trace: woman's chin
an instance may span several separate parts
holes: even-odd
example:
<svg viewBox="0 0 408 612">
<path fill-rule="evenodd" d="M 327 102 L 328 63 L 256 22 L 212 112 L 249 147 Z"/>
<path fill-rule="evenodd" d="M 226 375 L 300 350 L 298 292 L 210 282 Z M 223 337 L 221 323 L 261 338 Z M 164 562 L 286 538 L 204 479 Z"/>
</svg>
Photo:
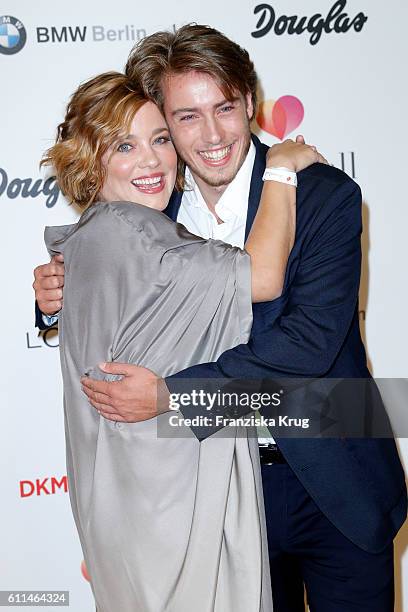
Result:
<svg viewBox="0 0 408 612">
<path fill-rule="evenodd" d="M 145 194 L 138 196 L 137 194 L 133 194 L 131 197 L 117 194 L 111 194 L 111 197 L 105 197 L 101 194 L 98 199 L 99 202 L 120 201 L 125 201 L 130 202 L 148 207 L 159 211 L 163 211 L 167 207 L 168 203 L 168 198 L 158 197 L 153 195 L 149 197 Z"/>
<path fill-rule="evenodd" d="M 147 207 L 160 211 L 162 211 L 167 207 L 168 201 L 163 201 L 163 199 L 155 198 L 148 199 L 146 198 L 140 198 L 140 200 L 136 202 Z"/>
</svg>

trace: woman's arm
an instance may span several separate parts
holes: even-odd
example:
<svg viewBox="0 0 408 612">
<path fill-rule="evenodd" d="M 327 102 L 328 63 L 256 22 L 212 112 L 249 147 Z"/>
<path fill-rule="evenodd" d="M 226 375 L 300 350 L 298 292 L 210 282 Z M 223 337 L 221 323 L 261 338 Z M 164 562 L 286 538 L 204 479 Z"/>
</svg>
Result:
<svg viewBox="0 0 408 612">
<path fill-rule="evenodd" d="M 296 227 L 296 187 L 271 180 L 265 181 L 259 206 L 253 225 L 245 245 L 245 250 L 249 253 L 251 260 L 252 281 L 251 286 L 253 303 L 272 300 L 280 296 L 282 291 L 288 258 L 294 243 Z M 312 164 L 317 162 L 328 163 L 313 147 L 289 139 L 282 143 L 271 147 L 268 152 L 266 167 L 284 167 L 294 172 L 298 172 Z"/>
</svg>

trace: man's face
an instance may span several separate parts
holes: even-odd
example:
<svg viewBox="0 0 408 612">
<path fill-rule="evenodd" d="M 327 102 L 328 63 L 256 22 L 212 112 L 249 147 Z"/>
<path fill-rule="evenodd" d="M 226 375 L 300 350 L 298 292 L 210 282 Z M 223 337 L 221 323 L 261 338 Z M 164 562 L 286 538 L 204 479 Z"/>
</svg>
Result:
<svg viewBox="0 0 408 612">
<path fill-rule="evenodd" d="M 251 138 L 249 121 L 253 113 L 253 108 L 250 94 L 245 97 L 237 91 L 234 101 L 228 101 L 213 78 L 203 73 L 192 71 L 185 74 L 170 76 L 163 81 L 162 88 L 164 99 L 164 112 L 177 152 L 190 169 L 199 186 L 201 182 L 213 187 L 225 187 L 233 180 L 247 155 Z"/>
</svg>

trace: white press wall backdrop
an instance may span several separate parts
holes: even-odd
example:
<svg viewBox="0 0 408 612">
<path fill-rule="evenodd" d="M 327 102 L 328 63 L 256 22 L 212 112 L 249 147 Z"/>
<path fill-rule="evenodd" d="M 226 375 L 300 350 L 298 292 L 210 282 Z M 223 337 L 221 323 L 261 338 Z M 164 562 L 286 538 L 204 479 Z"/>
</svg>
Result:
<svg viewBox="0 0 408 612">
<path fill-rule="evenodd" d="M 13 0 L 0 8 L 1 134 L 0 177 L 2 289 L 1 309 L 2 333 L 2 377 L 1 394 L 3 417 L 0 438 L 2 515 L 0 523 L 1 559 L 0 590 L 70 590 L 71 609 L 80 612 L 94 610 L 89 586 L 80 571 L 82 556 L 71 515 L 66 491 L 61 391 L 57 337 L 53 332 L 38 336 L 33 321 L 32 268 L 48 260 L 42 237 L 44 225 L 71 223 L 78 216 L 37 169 L 42 153 L 51 143 L 68 97 L 82 80 L 109 69 L 122 69 L 133 42 L 154 31 L 192 21 L 212 24 L 248 49 L 254 60 L 261 80 L 263 98 L 272 102 L 291 95 L 280 102 L 293 126 L 302 106 L 305 118 L 289 135 L 301 132 L 321 149 L 331 162 L 353 174 L 364 191 L 364 269 L 361 292 L 362 326 L 373 372 L 378 377 L 407 377 L 406 343 L 406 231 L 408 216 L 404 194 L 406 139 L 406 31 L 408 4 L 399 0 L 339 0 L 273 0 L 255 15 L 257 0 L 243 3 L 193 0 L 170 3 L 161 0 L 145 5 L 124 0 L 113 3 L 55 3 L 48 0 L 35 4 L 26 0 Z M 289 34 L 283 18 L 278 21 L 278 33 L 273 31 L 279 16 L 310 17 L 319 12 L 325 19 L 332 7 L 340 16 L 335 29 L 342 30 L 357 16 L 349 31 L 326 31 L 319 36 L 311 33 Z M 408 593 L 402 584 L 408 577 L 408 556 L 404 556 L 408 533 L 405 528 L 397 538 L 397 610 L 408 610 Z M 269 121 L 260 135 L 266 143 L 275 143 L 285 127 Z M 258 31 L 267 30 L 276 17 L 271 30 L 258 38 L 252 35 L 263 15 Z M 408 443 L 400 439 L 401 454 L 408 459 Z M 328 30 L 334 27 L 334 20 L 325 23 Z M 26 45 L 19 50 L 25 33 Z"/>
</svg>

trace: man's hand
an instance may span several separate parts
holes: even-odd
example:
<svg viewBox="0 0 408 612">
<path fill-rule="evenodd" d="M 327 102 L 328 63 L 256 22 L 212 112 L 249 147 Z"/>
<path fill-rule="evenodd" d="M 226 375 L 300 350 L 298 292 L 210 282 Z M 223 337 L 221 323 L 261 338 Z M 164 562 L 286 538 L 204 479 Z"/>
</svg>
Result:
<svg viewBox="0 0 408 612">
<path fill-rule="evenodd" d="M 82 388 L 94 408 L 105 418 L 113 421 L 134 422 L 147 420 L 169 411 L 169 393 L 164 381 L 150 370 L 136 365 L 120 363 L 105 363 L 98 366 L 103 372 L 124 376 L 121 380 L 112 382 L 95 380 L 88 377 L 81 377 Z"/>
<path fill-rule="evenodd" d="M 35 295 L 40 311 L 47 315 L 52 315 L 59 311 L 62 307 L 62 301 L 63 293 L 62 289 L 64 285 L 64 274 L 63 255 L 61 254 L 52 257 L 50 263 L 39 266 L 35 268 L 34 273 L 35 280 L 32 286 L 35 291 Z"/>
</svg>

